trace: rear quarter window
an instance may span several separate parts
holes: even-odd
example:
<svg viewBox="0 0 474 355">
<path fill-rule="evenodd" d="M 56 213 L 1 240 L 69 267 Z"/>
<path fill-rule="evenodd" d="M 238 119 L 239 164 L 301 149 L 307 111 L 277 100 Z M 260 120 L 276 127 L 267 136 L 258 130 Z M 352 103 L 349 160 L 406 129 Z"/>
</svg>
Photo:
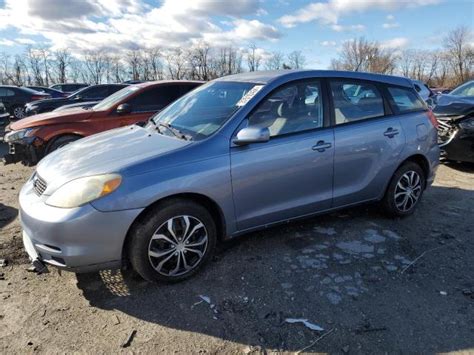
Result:
<svg viewBox="0 0 474 355">
<path fill-rule="evenodd" d="M 396 113 L 401 113 L 421 111 L 426 110 L 426 106 L 422 99 L 417 95 L 413 89 L 396 87 L 389 87 L 387 88 L 392 100 L 391 101 L 393 106 Z"/>
</svg>

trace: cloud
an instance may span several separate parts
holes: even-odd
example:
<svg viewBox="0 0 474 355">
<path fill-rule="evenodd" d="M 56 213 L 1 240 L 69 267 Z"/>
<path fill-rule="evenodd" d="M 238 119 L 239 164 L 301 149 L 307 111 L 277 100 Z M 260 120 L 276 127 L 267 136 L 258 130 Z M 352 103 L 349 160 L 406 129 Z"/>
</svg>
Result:
<svg viewBox="0 0 474 355">
<path fill-rule="evenodd" d="M 400 24 L 395 22 L 390 22 L 392 23 L 385 23 L 381 26 L 385 29 L 388 29 L 397 28 L 401 25 Z"/>
<path fill-rule="evenodd" d="M 389 49 L 402 49 L 408 46 L 409 42 L 408 38 L 402 37 L 398 37 L 396 38 L 395 38 L 383 41 L 380 44 L 382 48 Z"/>
<path fill-rule="evenodd" d="M 293 27 L 301 23 L 306 23 L 316 21 L 324 25 L 331 24 L 337 24 L 340 18 L 347 15 L 355 13 L 359 13 L 371 10 L 391 11 L 403 8 L 410 8 L 435 4 L 440 2 L 440 0 L 413 0 L 409 1 L 399 0 L 373 0 L 367 1 L 361 0 L 357 1 L 351 0 L 329 0 L 329 2 L 314 2 L 299 9 L 292 14 L 280 17 L 278 21 L 285 27 Z"/>
<path fill-rule="evenodd" d="M 13 41 L 6 39 L 0 39 L 0 45 L 7 46 L 14 46 L 16 43 Z"/>
<path fill-rule="evenodd" d="M 319 43 L 321 44 L 319 45 L 326 47 L 333 47 L 337 46 L 337 42 L 335 41 L 323 41 Z"/>
<path fill-rule="evenodd" d="M 21 35 L 40 35 L 53 45 L 51 49 L 68 48 L 77 54 L 92 49 L 114 51 L 135 48 L 160 47 L 166 48 L 175 47 L 183 47 L 202 40 L 208 40 L 213 46 L 233 43 L 241 45 L 244 41 L 274 41 L 281 37 L 279 30 L 274 26 L 252 18 L 242 19 L 243 16 L 262 16 L 266 12 L 261 8 L 262 0 L 240 0 L 226 1 L 204 0 L 164 0 L 154 7 L 143 0 L 5 0 L 5 6 L 0 11 L 0 29 L 11 27 L 17 29 Z M 223 20 L 227 28 L 221 28 Z"/>
<path fill-rule="evenodd" d="M 345 26 L 337 24 L 333 24 L 330 28 L 337 32 L 358 31 L 363 31 L 365 30 L 365 26 L 361 24 Z"/>
<path fill-rule="evenodd" d="M 33 40 L 28 38 L 16 38 L 15 41 L 17 43 L 27 45 L 32 45 L 36 44 L 36 41 Z"/>
<path fill-rule="evenodd" d="M 386 19 L 389 21 L 393 21 L 395 19 L 394 15 L 390 14 L 386 16 Z"/>
</svg>

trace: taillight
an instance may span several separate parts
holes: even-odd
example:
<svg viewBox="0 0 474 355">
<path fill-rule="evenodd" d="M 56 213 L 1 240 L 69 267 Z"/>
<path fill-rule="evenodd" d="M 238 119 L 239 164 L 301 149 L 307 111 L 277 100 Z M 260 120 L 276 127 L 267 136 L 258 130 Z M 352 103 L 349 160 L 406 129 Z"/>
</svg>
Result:
<svg viewBox="0 0 474 355">
<path fill-rule="evenodd" d="M 429 110 L 427 114 L 430 121 L 436 129 L 439 125 L 438 121 L 432 111 L 433 110 Z"/>
</svg>

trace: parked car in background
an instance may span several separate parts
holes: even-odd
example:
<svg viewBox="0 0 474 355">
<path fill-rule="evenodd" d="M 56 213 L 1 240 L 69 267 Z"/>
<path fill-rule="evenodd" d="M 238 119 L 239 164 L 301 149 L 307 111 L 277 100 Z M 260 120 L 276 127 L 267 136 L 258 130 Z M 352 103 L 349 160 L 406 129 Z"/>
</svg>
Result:
<svg viewBox="0 0 474 355">
<path fill-rule="evenodd" d="M 3 131 L 8 124 L 10 123 L 10 118 L 9 120 L 10 115 L 7 111 L 3 103 L 1 101 L 0 104 L 0 129 Z"/>
<path fill-rule="evenodd" d="M 361 203 L 379 201 L 390 216 L 403 217 L 413 213 L 426 187 L 432 183 L 439 159 L 435 119 L 408 79 L 360 72 L 316 71 L 292 71 L 243 73 L 214 80 L 187 94 L 153 117 L 145 127 L 134 126 L 101 133 L 73 143 L 44 158 L 19 194 L 24 246 L 35 264 L 44 262 L 71 271 L 80 272 L 120 267 L 125 259 L 145 279 L 155 281 L 179 281 L 196 273 L 202 265 L 212 257 L 217 242 L 280 223 Z"/>
<path fill-rule="evenodd" d="M 80 108 L 87 109 L 91 108 L 101 101 L 88 101 L 86 102 L 77 103 L 61 106 L 53 110 L 54 112 L 67 110 L 75 108 Z"/>
<path fill-rule="evenodd" d="M 32 101 L 45 99 L 50 98 L 50 94 L 41 93 L 24 87 L 8 86 L 0 86 L 0 100 L 5 106 L 7 110 L 13 118 L 17 120 L 25 117 L 25 104 Z"/>
<path fill-rule="evenodd" d="M 70 94 L 88 86 L 89 86 L 89 84 L 81 83 L 62 83 L 58 84 L 55 84 L 50 86 L 50 88 L 64 92 Z"/>
<path fill-rule="evenodd" d="M 430 99 L 434 96 L 435 96 L 435 93 L 431 91 L 431 89 L 423 82 L 419 80 L 412 80 L 413 85 L 415 89 L 420 96 L 425 102 L 430 103 Z"/>
<path fill-rule="evenodd" d="M 470 81 L 454 89 L 448 94 L 437 96 L 435 105 L 433 111 L 439 123 L 439 141 L 443 157 L 450 160 L 474 163 L 474 81 Z"/>
<path fill-rule="evenodd" d="M 62 98 L 50 99 L 32 102 L 25 106 L 25 110 L 26 116 L 28 116 L 51 111 L 57 108 L 68 104 L 95 101 L 99 101 L 109 96 L 127 86 L 127 84 L 102 84 L 100 85 L 94 85 L 86 87 L 66 97 Z"/>
<path fill-rule="evenodd" d="M 48 94 L 52 97 L 50 98 L 60 98 L 69 96 L 68 94 L 55 89 L 50 88 L 41 86 L 27 86 L 27 88 L 43 93 Z"/>
<path fill-rule="evenodd" d="M 4 158 L 5 164 L 21 162 L 26 165 L 34 165 L 44 156 L 63 146 L 81 138 L 103 131 L 123 126 L 132 125 L 138 123 L 144 123 L 155 113 L 186 93 L 203 83 L 196 81 L 157 81 L 130 86 L 126 86 L 121 90 L 103 100 L 88 110 L 78 108 L 56 112 L 51 112 L 32 116 L 11 124 L 4 138 L 9 145 L 9 153 Z M 98 145 L 96 149 L 102 149 Z"/>
</svg>

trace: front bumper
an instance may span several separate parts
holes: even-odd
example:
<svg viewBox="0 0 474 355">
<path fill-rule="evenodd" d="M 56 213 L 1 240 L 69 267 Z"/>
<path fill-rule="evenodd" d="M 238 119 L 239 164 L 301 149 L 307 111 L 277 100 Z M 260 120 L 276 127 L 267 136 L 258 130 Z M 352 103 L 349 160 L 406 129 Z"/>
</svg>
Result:
<svg viewBox="0 0 474 355">
<path fill-rule="evenodd" d="M 74 209 L 65 209 L 49 206 L 44 203 L 48 196 L 38 196 L 33 189 L 33 183 L 31 179 L 24 186 L 20 193 L 20 219 L 23 232 L 23 239 L 25 248 L 32 260 L 38 259 L 47 264 L 73 272 L 88 272 L 120 267 L 122 260 L 122 251 L 125 238 L 129 228 L 142 209 L 127 210 L 111 212 L 100 212 L 89 204 Z"/>
<path fill-rule="evenodd" d="M 3 157 L 3 161 L 5 165 L 21 162 L 27 166 L 32 166 L 38 163 L 41 158 L 42 158 L 44 149 L 44 144 L 42 140 L 38 138 L 33 136 L 34 137 L 28 137 L 12 142 L 8 142 L 9 149 L 7 154 Z"/>
<path fill-rule="evenodd" d="M 463 128 L 457 123 L 438 119 L 440 125 L 438 135 L 439 139 L 438 143 L 443 157 L 452 160 L 474 163 L 474 130 Z"/>
</svg>

